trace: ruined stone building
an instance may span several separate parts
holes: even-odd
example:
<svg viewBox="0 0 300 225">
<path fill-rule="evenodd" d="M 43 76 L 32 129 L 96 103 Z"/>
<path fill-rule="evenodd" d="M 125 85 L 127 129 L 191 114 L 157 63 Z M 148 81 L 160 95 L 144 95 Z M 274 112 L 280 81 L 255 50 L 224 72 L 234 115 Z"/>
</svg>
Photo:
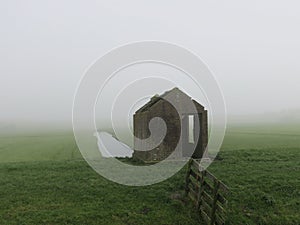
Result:
<svg viewBox="0 0 300 225">
<path fill-rule="evenodd" d="M 142 144 L 136 141 L 134 143 L 134 151 L 133 156 L 145 162 L 156 162 L 164 159 L 171 155 L 175 148 L 180 150 L 176 153 L 178 158 L 187 157 L 191 156 L 198 159 L 202 157 L 208 142 L 208 121 L 207 112 L 202 105 L 177 88 L 168 91 L 161 95 L 156 95 L 151 98 L 151 100 L 135 112 L 133 120 L 134 124 L 134 136 L 140 139 L 147 139 L 150 135 L 149 123 L 152 118 L 159 117 L 165 121 L 167 128 L 165 137 L 159 145 L 152 149 L 147 151 L 136 150 L 147 146 L 137 146 Z M 180 139 L 181 129 L 182 125 L 182 139 Z M 152 136 L 157 132 L 152 132 Z M 190 107 L 192 103 L 194 107 Z"/>
</svg>

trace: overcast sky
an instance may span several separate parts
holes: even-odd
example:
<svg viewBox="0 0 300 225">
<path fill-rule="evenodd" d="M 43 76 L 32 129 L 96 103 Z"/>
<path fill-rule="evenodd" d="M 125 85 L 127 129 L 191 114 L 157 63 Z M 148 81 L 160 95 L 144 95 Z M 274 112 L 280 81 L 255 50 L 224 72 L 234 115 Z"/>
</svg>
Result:
<svg viewBox="0 0 300 225">
<path fill-rule="evenodd" d="M 34 120 L 38 121 L 71 120 L 73 98 L 78 82 L 89 65 L 102 55 L 111 49 L 129 42 L 145 40 L 159 40 L 178 44 L 194 52 L 203 59 L 213 72 L 223 91 L 229 114 L 249 114 L 296 109 L 300 108 L 300 28 L 300 2 L 296 0 L 292 1 L 257 0 L 247 1 L 236 0 L 218 1 L 214 0 L 180 1 L 173 0 L 167 1 L 120 0 L 98 1 L 65 1 L 51 0 L 41 1 L 1 0 L 0 5 L 0 57 L 1 61 L 0 74 L 0 121 Z"/>
</svg>

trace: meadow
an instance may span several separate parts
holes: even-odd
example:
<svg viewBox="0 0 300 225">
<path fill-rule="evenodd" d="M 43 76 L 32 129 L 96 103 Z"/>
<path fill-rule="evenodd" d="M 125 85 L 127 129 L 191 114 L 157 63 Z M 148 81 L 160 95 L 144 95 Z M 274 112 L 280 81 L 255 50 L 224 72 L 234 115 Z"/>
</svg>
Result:
<svg viewBox="0 0 300 225">
<path fill-rule="evenodd" d="M 93 171 L 81 157 L 71 132 L 42 134 L 24 134 L 5 136 L 0 136 L 0 224 L 121 224 L 166 224 L 190 225 L 202 223 L 200 218 L 184 195 L 184 184 L 185 168 L 169 179 L 161 183 L 144 187 L 130 187 L 117 184 L 107 180 Z M 255 125 L 232 125 L 228 127 L 222 149 L 216 161 L 208 168 L 230 188 L 227 224 L 274 224 L 295 225 L 300 224 L 300 125 Z"/>
</svg>

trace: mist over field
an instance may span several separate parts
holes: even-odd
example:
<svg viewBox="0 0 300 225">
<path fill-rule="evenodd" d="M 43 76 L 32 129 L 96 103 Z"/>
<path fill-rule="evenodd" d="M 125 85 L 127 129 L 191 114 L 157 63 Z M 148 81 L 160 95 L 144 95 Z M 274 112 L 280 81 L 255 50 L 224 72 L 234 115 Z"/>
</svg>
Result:
<svg viewBox="0 0 300 225">
<path fill-rule="evenodd" d="M 299 2 L 287 1 L 291 4 L 278 1 L 259 1 L 243 2 L 235 0 L 220 2 L 209 1 L 205 2 L 194 1 L 187 4 L 181 1 L 151 2 L 129 1 L 136 6 L 134 10 L 127 2 L 105 1 L 87 3 L 70 1 L 65 1 L 58 4 L 53 1 L 42 2 L 31 0 L 29 1 L 7 1 L 0 3 L 0 23 L 3 34 L 0 38 L 0 58 L 1 62 L 0 73 L 0 133 L 28 130 L 61 129 L 71 129 L 72 105 L 77 86 L 86 69 L 98 58 L 113 48 L 131 42 L 145 40 L 161 40 L 180 45 L 197 54 L 211 69 L 224 95 L 228 113 L 229 122 L 241 123 L 245 122 L 292 123 L 299 121 L 300 71 L 298 60 L 300 56 L 300 33 L 298 28 L 300 19 Z M 114 95 L 120 90 L 118 85 L 111 85 L 112 89 L 107 97 Z M 183 79 L 176 80 L 172 74 L 167 74 L 172 81 L 176 81 L 179 86 L 185 84 Z M 190 93 L 194 92 L 193 88 L 186 88 Z M 108 98 L 106 104 L 110 103 L 112 99 Z M 148 71 L 140 71 L 143 75 Z M 198 95 L 191 95 L 197 99 Z M 139 95 L 138 88 L 135 94 Z M 154 86 L 155 82 L 148 84 Z M 101 106 L 106 108 L 105 103 Z"/>
<path fill-rule="evenodd" d="M 293 110 L 291 111 L 272 112 L 268 113 L 247 115 L 227 115 L 227 132 L 232 126 L 237 127 L 250 127 L 248 126 L 257 127 L 288 127 L 293 130 L 293 128 L 299 128 L 300 133 L 300 110 Z M 36 121 L 32 120 L 33 121 L 16 121 L 18 122 L 10 121 L 6 121 L 0 122 L 0 135 L 7 135 L 22 134 L 31 133 L 36 134 L 40 133 L 57 132 L 72 132 L 72 124 L 70 121 L 50 122 L 45 121 L 41 122 Z M 113 130 L 108 127 L 103 127 L 102 129 L 113 134 Z M 120 127 L 117 129 L 125 129 Z M 127 134 L 128 138 L 131 136 Z M 111 123 L 108 120 L 107 123 Z"/>
<path fill-rule="evenodd" d="M 96 1 L 10 0 L 0 2 L 0 181 L 0 224 L 10 225 L 21 224 L 67 224 L 114 225 L 118 224 L 149 225 L 158 224 L 203 225 L 205 217 L 199 215 L 199 209 L 211 214 L 224 207 L 227 215 L 225 224 L 274 225 L 291 225 L 300 224 L 300 100 L 300 2 L 295 0 L 277 1 L 271 0 L 183 1 L 175 0 L 157 1 L 123 0 Z M 199 188 L 193 192 L 200 193 L 206 202 L 205 181 L 197 184 L 199 167 L 189 182 L 187 165 L 171 177 L 159 183 L 141 187 L 121 185 L 100 172 L 103 168 L 113 174 L 121 168 L 105 163 L 111 161 L 121 162 L 137 170 L 137 166 L 150 166 L 132 156 L 133 138 L 125 128 L 129 125 L 132 131 L 132 117 L 135 111 L 145 104 L 151 97 L 177 87 L 205 107 L 211 120 L 213 114 L 210 99 L 201 84 L 206 82 L 204 74 L 187 74 L 178 68 L 160 63 L 142 63 L 120 69 L 108 79 L 111 74 L 98 73 L 94 76 L 105 81 L 92 83 L 101 89 L 93 102 L 86 96 L 80 96 L 82 101 L 94 104 L 95 130 L 84 144 L 92 148 L 81 149 L 73 134 L 72 111 L 75 96 L 81 80 L 97 59 L 116 48 L 130 43 L 151 40 L 165 42 L 180 46 L 197 55 L 212 73 L 223 95 L 227 113 L 227 128 L 220 151 L 207 169 L 216 178 L 211 191 L 214 195 L 210 202 L 215 203 L 221 199 L 217 189 L 221 180 L 230 190 L 228 195 L 222 197 L 228 204 L 220 206 L 205 204 L 199 197 L 196 209 L 185 192 L 191 185 Z M 122 91 L 126 89 L 136 99 L 132 103 Z M 147 180 L 147 174 L 142 179 L 131 174 L 123 179 Z M 105 139 L 112 152 L 101 152 Z M 121 135 L 115 135 L 112 128 L 112 118 Z M 165 171 L 151 174 L 155 177 L 162 177 Z M 97 166 L 92 168 L 87 158 L 92 159 Z M 194 81 L 193 76 L 199 78 L 199 86 Z M 105 158 L 98 161 L 94 153 Z M 93 154 L 86 154 L 94 147 Z M 88 112 L 84 106 L 79 109 Z M 120 148 L 123 154 L 116 153 Z"/>
</svg>

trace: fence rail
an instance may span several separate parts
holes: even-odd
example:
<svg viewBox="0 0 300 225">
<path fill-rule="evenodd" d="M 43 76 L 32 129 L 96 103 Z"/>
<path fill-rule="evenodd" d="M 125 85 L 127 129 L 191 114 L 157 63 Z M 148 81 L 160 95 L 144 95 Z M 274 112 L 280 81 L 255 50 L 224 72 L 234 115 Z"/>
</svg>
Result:
<svg viewBox="0 0 300 225">
<path fill-rule="evenodd" d="M 186 177 L 186 193 L 195 205 L 201 216 L 207 224 L 212 225 L 220 225 L 225 224 L 226 214 L 227 199 L 225 197 L 229 191 L 228 187 L 207 170 L 202 170 L 199 163 L 195 159 L 191 159 L 188 165 L 188 169 Z"/>
</svg>

